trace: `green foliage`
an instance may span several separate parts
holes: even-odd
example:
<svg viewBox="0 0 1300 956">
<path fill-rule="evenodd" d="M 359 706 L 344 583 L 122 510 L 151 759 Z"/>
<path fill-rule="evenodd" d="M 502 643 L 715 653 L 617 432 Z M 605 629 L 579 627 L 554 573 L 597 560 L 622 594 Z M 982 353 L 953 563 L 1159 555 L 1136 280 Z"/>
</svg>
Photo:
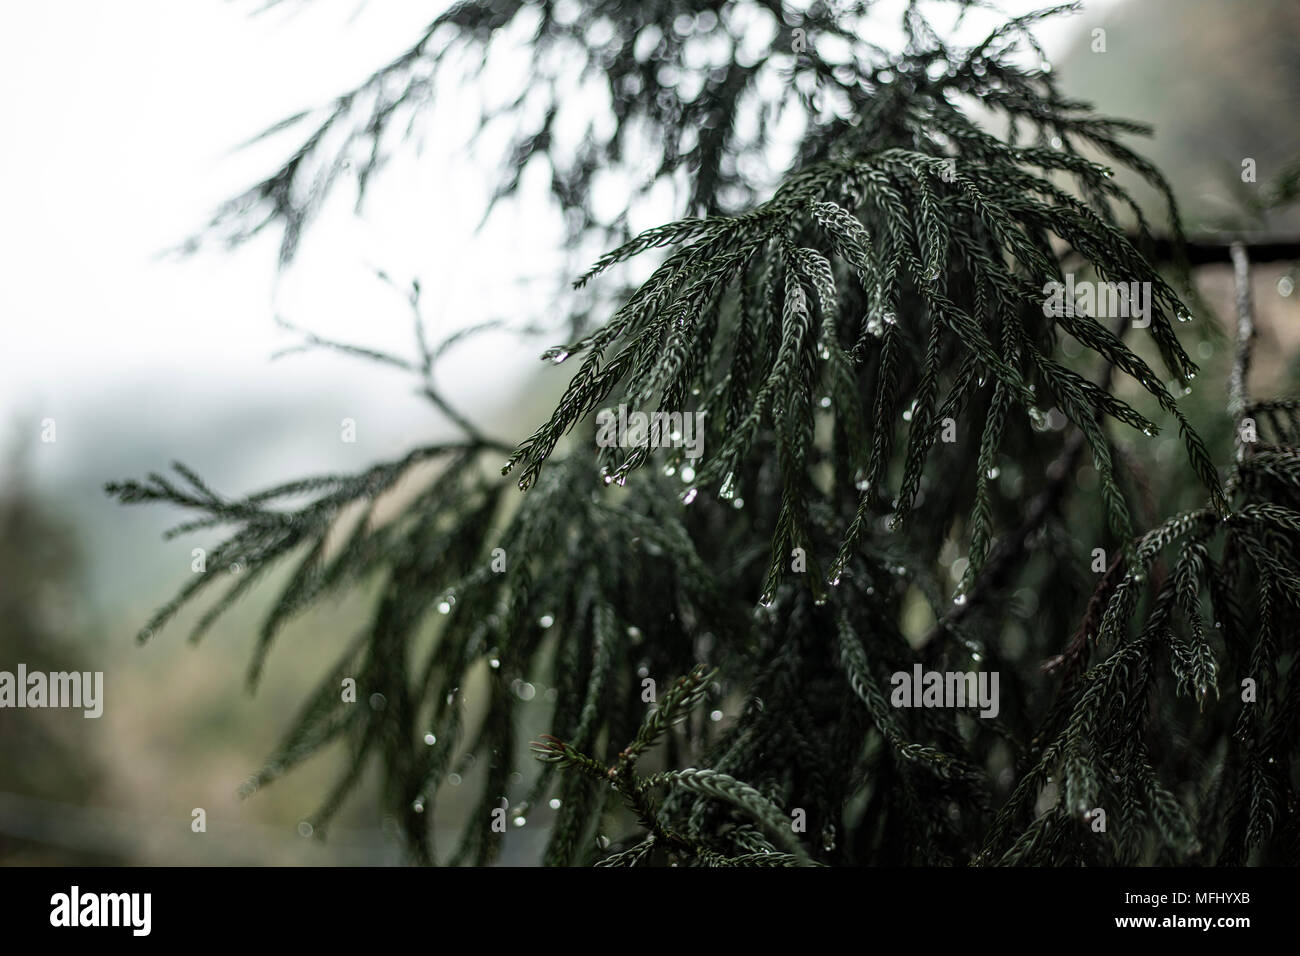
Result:
<svg viewBox="0 0 1300 956">
<path fill-rule="evenodd" d="M 1140 125 L 1102 118 L 1060 95 L 1050 70 L 1016 65 L 1037 14 L 1009 22 L 969 49 L 946 44 L 915 2 L 905 12 L 906 49 L 892 56 L 856 39 L 847 60 L 824 60 L 817 31 L 852 39 L 859 11 L 789 15 L 761 63 L 721 67 L 688 102 L 656 84 L 666 63 L 685 70 L 690 50 L 671 24 L 704 8 L 664 1 L 596 6 L 620 43 L 587 50 L 607 71 L 619 130 L 644 120 L 666 137 L 660 174 L 692 170 L 691 217 L 628 238 L 576 281 L 579 292 L 638 256 L 661 254 L 659 266 L 603 323 L 543 356 L 582 359 L 555 411 L 511 453 L 488 440 L 432 384 L 442 345 L 411 361 L 309 338 L 420 375 L 422 392 L 464 432 L 464 441 L 425 447 L 356 475 L 305 479 L 236 500 L 215 494 L 191 471 L 109 486 L 125 502 L 167 502 L 195 513 L 177 532 L 233 525 L 209 566 L 146 626 L 152 634 L 235 563 L 242 575 L 197 621 L 195 636 L 278 561 L 299 560 L 267 617 L 249 674 L 254 681 L 277 632 L 302 608 L 367 580 L 381 584 L 373 614 L 250 789 L 269 782 L 330 742 L 345 742 L 352 760 L 312 822 L 321 832 L 373 757 L 382 767 L 386 808 L 400 820 L 416 862 L 492 862 L 503 837 L 488 821 L 513 790 L 517 819 L 557 793 L 544 863 L 732 865 L 1189 862 L 1296 858 L 1294 638 L 1282 626 L 1300 594 L 1300 417 L 1293 401 L 1251 404 L 1271 440 L 1241 447 L 1224 480 L 1179 399 L 1197 370 L 1174 329 L 1190 316 L 1185 270 L 1152 265 L 1153 227 L 1097 157 L 1133 170 L 1166 192 L 1171 235 L 1180 240 L 1177 209 L 1158 172 L 1120 141 Z M 787 66 L 810 120 L 795 166 L 769 199 L 725 211 L 729 156 L 742 151 L 731 126 L 757 70 Z M 452 8 L 407 56 L 364 88 L 374 94 L 418 61 L 437 65 L 454 37 L 482 47 L 526 8 L 541 11 L 537 61 L 579 29 L 551 18 L 551 4 L 470 2 Z M 894 707 L 887 684 L 915 666 L 1000 673 L 1003 712 L 986 720 L 948 709 Z M 1046 287 L 1070 273 L 1151 285 L 1151 313 L 1140 344 L 1084 311 L 1045 314 Z M 638 410 L 704 414 L 704 456 L 595 446 L 592 415 L 620 402 Z M 1172 424 L 1205 506 L 1162 520 L 1133 515 L 1143 477 L 1132 450 Z M 324 140 L 316 134 L 282 170 L 218 217 L 225 224 L 272 204 L 250 231 L 281 219 L 287 257 L 327 183 L 300 196 L 295 177 Z M 442 785 L 478 762 L 478 803 L 454 851 L 440 856 L 429 824 Z M 618 133 L 554 170 L 558 197 L 587 229 L 586 188 L 593 165 L 620 157 Z M 531 780 L 510 782 L 524 755 L 518 731 L 544 706 L 519 690 L 534 681 L 555 689 Z M 548 150 L 546 125 L 516 146 L 516 167 Z M 664 39 L 645 59 L 629 51 L 651 23 Z M 649 706 L 643 681 L 687 675 Z M 1094 547 L 1116 555 L 1099 581 L 1085 569 Z M 976 102 L 1007 125 L 1002 137 L 970 118 Z M 673 152 L 691 123 L 703 128 L 694 154 Z M 1259 684 L 1257 703 L 1238 701 L 1236 682 L 1249 675 Z M 1067 498 L 1087 473 L 1098 483 L 1071 512 Z M 795 22 L 813 38 L 807 52 L 788 55 Z M 339 702 L 342 677 L 355 676 L 363 702 Z M 462 687 L 488 700 L 474 727 Z M 340 101 L 324 128 L 350 117 L 356 97 Z M 1111 829 L 1094 833 L 1085 814 L 1105 808 Z M 490 473 L 508 452 L 505 466 L 525 495 Z M 377 143 L 392 108 L 366 126 Z M 726 33 L 731 13 L 708 9 Z"/>
</svg>

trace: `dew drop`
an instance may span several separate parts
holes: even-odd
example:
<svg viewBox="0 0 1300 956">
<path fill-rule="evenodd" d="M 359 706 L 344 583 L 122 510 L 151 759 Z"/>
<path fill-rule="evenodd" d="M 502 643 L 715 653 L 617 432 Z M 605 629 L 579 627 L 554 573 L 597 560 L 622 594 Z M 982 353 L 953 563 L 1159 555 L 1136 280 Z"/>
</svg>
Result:
<svg viewBox="0 0 1300 956">
<path fill-rule="evenodd" d="M 445 600 L 438 604 L 438 612 L 445 615 L 451 611 L 451 603 Z"/>
<path fill-rule="evenodd" d="M 681 479 L 683 483 L 689 484 L 696 478 L 696 473 L 693 467 L 688 465 L 681 468 Z"/>
<path fill-rule="evenodd" d="M 436 736 L 432 733 L 425 733 L 423 740 L 427 746 L 432 746 L 436 744 L 437 740 Z"/>
<path fill-rule="evenodd" d="M 550 628 L 554 623 L 554 616 L 550 614 L 544 614 L 539 618 L 538 623 L 541 628 L 546 629 Z"/>
<path fill-rule="evenodd" d="M 418 814 L 424 813 L 425 805 L 422 798 L 416 798 L 411 805 L 413 811 Z"/>
<path fill-rule="evenodd" d="M 723 712 L 720 710 L 713 710 L 710 715 L 710 719 L 714 722 L 720 722 L 723 718 Z"/>
<path fill-rule="evenodd" d="M 558 810 L 562 806 L 562 802 L 560 798 L 553 798 L 549 800 L 549 805 L 552 810 Z"/>
<path fill-rule="evenodd" d="M 987 478 L 991 480 L 996 480 L 1000 474 L 1000 469 L 996 466 L 995 466 L 988 469 L 986 473 Z"/>
<path fill-rule="evenodd" d="M 566 351 L 563 351 L 553 356 L 552 360 L 553 364 L 558 365 L 563 363 L 569 357 L 570 353 Z"/>
<path fill-rule="evenodd" d="M 493 658 L 489 660 L 489 666 L 493 669 L 499 669 L 500 665 L 500 660 L 497 658 Z"/>
<path fill-rule="evenodd" d="M 689 505 L 696 499 L 698 492 L 697 488 L 692 487 L 682 494 L 681 500 L 684 505 Z"/>
</svg>

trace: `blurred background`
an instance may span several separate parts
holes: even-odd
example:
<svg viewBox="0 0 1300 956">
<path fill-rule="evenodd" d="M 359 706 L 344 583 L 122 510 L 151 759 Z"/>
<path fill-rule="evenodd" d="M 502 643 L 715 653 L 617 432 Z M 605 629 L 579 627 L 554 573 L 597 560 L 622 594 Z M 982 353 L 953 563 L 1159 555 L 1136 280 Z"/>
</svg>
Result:
<svg viewBox="0 0 1300 956">
<path fill-rule="evenodd" d="M 0 669 L 104 671 L 105 714 L 95 721 L 61 710 L 0 710 L 0 863 L 364 864 L 399 862 L 402 852 L 368 790 L 349 804 L 325 843 L 299 837 L 296 825 L 315 806 L 337 767 L 328 753 L 246 801 L 235 791 L 264 758 L 367 608 L 367 593 L 306 615 L 286 632 L 254 697 L 243 688 L 258 619 L 277 582 L 269 580 L 193 648 L 179 626 L 139 648 L 135 631 L 190 575 L 191 548 L 215 545 L 201 534 L 164 542 L 159 535 L 181 515 L 112 504 L 102 485 L 184 461 L 222 493 L 236 494 L 312 473 L 355 470 L 452 433 L 403 374 L 324 352 L 271 360 L 301 338 L 276 324 L 277 317 L 321 335 L 411 355 L 410 318 L 399 287 L 418 279 L 433 336 L 493 318 L 541 320 L 572 274 L 562 223 L 537 182 L 483 220 L 497 168 L 491 140 L 465 149 L 479 114 L 466 95 L 439 97 L 422 137 L 383 170 L 360 211 L 346 194 L 330 199 L 288 270 L 277 269 L 278 237 L 268 233 L 232 251 L 209 246 L 188 257 L 167 254 L 208 221 L 214 208 L 285 159 L 293 136 L 238 147 L 275 122 L 351 87 L 397 53 L 446 3 L 282 3 L 51 0 L 0 5 L 0 262 Z M 1300 237 L 1295 214 L 1251 215 L 1240 162 L 1253 157 L 1263 184 L 1300 156 L 1300 7 L 1291 0 L 1104 0 L 1038 31 L 1068 96 L 1093 101 L 1102 113 L 1152 122 L 1156 138 L 1131 143 L 1170 177 L 1192 236 L 1243 230 Z M 442 370 L 444 391 L 489 434 L 512 444 L 534 428 L 565 382 L 536 361 L 552 338 L 480 337 Z M 1300 334 L 1295 265 L 1281 261 L 1256 268 L 1256 391 L 1289 390 Z M 1205 366 L 1204 401 L 1222 406 L 1224 340 L 1204 325 L 1193 330 L 1188 351 Z M 1221 322 L 1232 317 L 1230 268 L 1211 264 L 1197 271 L 1197 285 Z M 648 227 L 680 214 L 668 195 L 643 210 Z M 510 834 L 504 863 L 523 854 L 538 834 Z M 521 68 L 508 60 L 487 63 L 479 85 Z M 454 829 L 464 808 L 442 801 L 438 827 Z M 207 833 L 191 833 L 191 810 L 206 810 Z M 343 418 L 356 421 L 356 443 L 339 441 Z M 54 420 L 56 441 L 41 441 L 46 420 Z M 1004 2 L 1012 15 L 1042 4 Z"/>
</svg>

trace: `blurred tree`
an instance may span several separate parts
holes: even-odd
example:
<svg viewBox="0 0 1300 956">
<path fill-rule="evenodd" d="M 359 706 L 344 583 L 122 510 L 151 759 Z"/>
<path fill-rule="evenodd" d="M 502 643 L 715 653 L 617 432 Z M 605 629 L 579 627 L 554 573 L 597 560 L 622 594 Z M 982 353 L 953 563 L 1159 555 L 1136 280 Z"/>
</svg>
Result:
<svg viewBox="0 0 1300 956">
<path fill-rule="evenodd" d="M 27 443 L 15 441 L 15 450 L 7 457 L 5 481 L 0 487 L 0 669 L 13 673 L 21 662 L 29 672 L 62 672 L 78 670 L 75 643 L 78 637 L 76 608 L 81 578 L 80 554 L 72 528 L 49 511 L 48 505 L 31 485 L 23 450 Z M 0 862 L 51 863 L 82 865 L 121 863 L 114 852 L 99 847 L 71 848 L 62 844 L 54 856 L 43 827 L 20 812 L 31 800 L 66 802 L 70 793 L 84 796 L 94 791 L 102 775 L 84 735 L 78 735 L 82 713 L 44 710 L 6 710 L 0 713 L 0 799 L 14 822 L 23 817 L 26 826 L 0 825 Z"/>
<path fill-rule="evenodd" d="M 459 338 L 429 345 L 413 285 L 414 359 L 307 336 L 305 346 L 338 348 L 403 369 L 465 435 L 353 475 L 311 477 L 236 500 L 216 493 L 188 468 L 108 486 L 123 502 L 170 502 L 194 513 L 177 531 L 234 526 L 207 567 L 145 626 L 147 638 L 236 563 L 245 570 L 198 620 L 196 635 L 280 560 L 297 563 L 262 630 L 250 681 L 285 621 L 330 593 L 379 576 L 385 583 L 369 625 L 344 652 L 250 792 L 334 741 L 350 747 L 351 765 L 310 822 L 319 834 L 374 759 L 415 861 L 491 862 L 508 830 L 546 828 L 545 863 L 710 865 L 1186 862 L 1296 859 L 1294 634 L 1284 625 L 1300 597 L 1300 405 L 1252 400 L 1248 388 L 1252 328 L 1247 250 L 1233 247 L 1242 292 L 1228 400 L 1186 401 L 1195 366 L 1183 343 L 1215 332 L 1175 333 L 1200 308 L 1177 256 L 1182 240 L 1175 200 L 1157 170 L 1120 140 L 1143 125 L 1100 117 L 1064 96 L 1029 28 L 1056 9 L 1000 22 L 981 3 L 906 3 L 897 50 L 874 45 L 871 3 L 466 1 L 436 19 L 408 52 L 315 116 L 308 136 L 281 169 L 220 211 L 208 232 L 236 241 L 278 224 L 286 262 L 328 190 L 349 174 L 364 188 L 451 58 L 522 38 L 533 50 L 531 81 L 495 115 L 520 124 L 498 198 L 515 191 L 524 165 L 546 161 L 575 236 L 616 236 L 625 217 L 604 222 L 589 203 L 595 175 L 654 145 L 654 176 L 688 183 L 682 219 L 623 241 L 576 282 L 590 314 L 605 308 L 595 292 L 629 260 L 659 254 L 658 267 L 589 332 L 582 321 L 544 359 L 582 360 L 555 412 L 513 452 L 487 437 L 438 390 L 434 370 Z M 703 457 L 643 434 L 609 445 L 600 411 L 620 407 L 702 419 Z M 908 706 L 901 693 L 915 671 L 995 678 L 996 707 Z M 441 789 L 473 769 L 481 802 L 456 849 L 442 855 L 429 827 Z M 803 120 L 790 168 L 772 190 L 761 182 L 781 109 Z M 1168 204 L 1161 237 L 1097 155 L 1148 180 Z M 564 143 L 559 116 L 587 108 L 572 83 L 604 89 L 613 124 L 592 117 L 575 143 Z M 422 490 L 390 509 L 395 484 L 424 464 Z M 945 40 L 955 25 L 986 20 L 989 28 L 969 47 Z M 524 726 L 545 726 L 528 778 Z M 484 468 L 505 456 L 519 492 Z M 1066 303 L 1055 283 L 1100 294 Z M 1000 134 L 971 119 L 978 107 L 1006 127 Z M 1172 427 L 1182 452 L 1166 455 L 1160 428 Z M 1166 272 L 1152 264 L 1159 249 L 1174 250 Z"/>
</svg>

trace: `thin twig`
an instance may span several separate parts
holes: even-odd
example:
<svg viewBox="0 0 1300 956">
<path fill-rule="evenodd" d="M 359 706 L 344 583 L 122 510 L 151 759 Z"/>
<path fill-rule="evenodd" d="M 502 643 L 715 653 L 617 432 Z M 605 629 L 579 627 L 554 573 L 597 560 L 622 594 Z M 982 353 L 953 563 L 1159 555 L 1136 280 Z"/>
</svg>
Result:
<svg viewBox="0 0 1300 956">
<path fill-rule="evenodd" d="M 1235 357 L 1229 384 L 1228 413 L 1235 419 L 1238 426 L 1237 439 L 1239 454 L 1242 442 L 1240 427 L 1249 403 L 1247 388 L 1247 379 L 1251 362 L 1255 333 L 1251 289 L 1251 265 L 1249 256 L 1243 243 L 1235 242 L 1231 247 L 1231 255 L 1234 269 L 1235 297 L 1238 320 Z"/>
</svg>

